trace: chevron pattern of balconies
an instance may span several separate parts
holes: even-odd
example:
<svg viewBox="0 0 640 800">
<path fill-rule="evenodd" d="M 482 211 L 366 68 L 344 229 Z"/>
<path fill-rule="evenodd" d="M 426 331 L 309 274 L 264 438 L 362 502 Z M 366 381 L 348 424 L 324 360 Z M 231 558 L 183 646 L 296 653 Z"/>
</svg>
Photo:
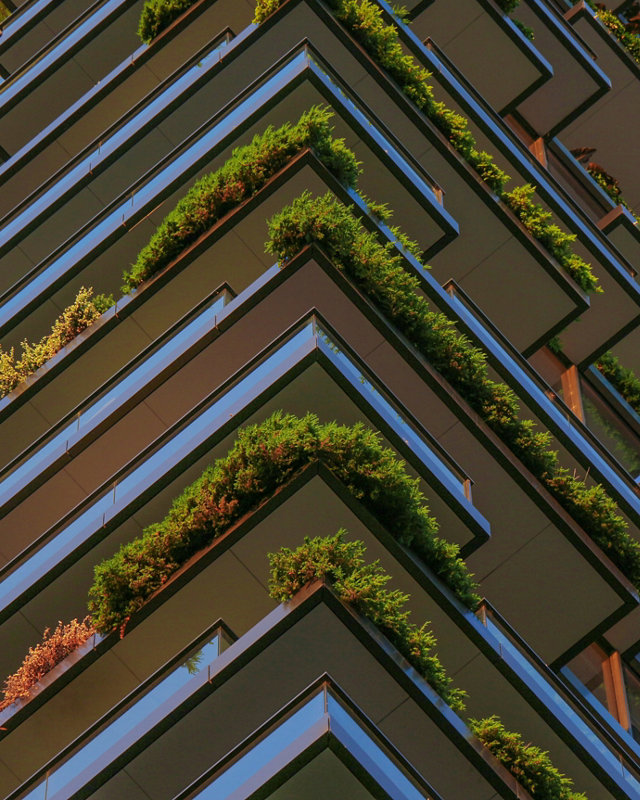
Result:
<svg viewBox="0 0 640 800">
<path fill-rule="evenodd" d="M 640 62 L 601 19 L 604 10 L 582 0 L 413 0 L 402 13 L 383 0 L 260 0 L 240 0 L 150 1 L 166 25 L 146 44 L 137 38 L 143 0 L 5 0 L 0 9 L 0 152 L 0 556 L 0 675 L 15 675 L 0 703 L 0 796 L 13 799 L 382 798 L 579 800 L 640 800 L 640 407 L 621 383 L 596 368 L 604 353 L 639 376 L 640 262 Z M 388 589 L 406 593 L 413 623 L 429 620 L 438 657 L 453 684 L 466 692 L 465 710 L 451 703 L 375 614 L 366 614 L 338 581 L 312 577 L 283 604 L 270 593 L 268 555 L 341 530 L 391 577 Z M 495 715 L 574 782 L 549 777 L 535 749 L 516 764 L 480 735 L 476 721 Z M 425 107 L 366 36 L 382 24 L 398 58 L 427 81 L 439 106 Z M 90 614 L 82 638 L 48 656 L 37 644 L 64 637 L 64 623 Z M 289 458 L 287 420 L 321 431 Z M 633 37 L 637 2 L 604 4 Z M 566 266 L 585 263 L 595 276 L 590 287 Z M 564 230 L 575 237 L 560 248 L 548 242 Z M 353 442 L 338 455 L 333 435 Z M 409 493 L 395 509 L 396 483 Z M 58 343 L 45 342 L 56 319 Z M 338 223 L 336 203 L 351 209 Z"/>
</svg>

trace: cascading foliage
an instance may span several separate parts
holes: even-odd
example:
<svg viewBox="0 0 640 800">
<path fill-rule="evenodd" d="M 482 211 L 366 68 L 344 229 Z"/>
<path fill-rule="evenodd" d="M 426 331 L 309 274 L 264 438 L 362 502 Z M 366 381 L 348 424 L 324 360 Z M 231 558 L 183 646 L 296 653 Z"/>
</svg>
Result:
<svg viewBox="0 0 640 800">
<path fill-rule="evenodd" d="M 488 152 L 479 150 L 467 119 L 436 99 L 429 81 L 432 75 L 403 49 L 397 25 L 385 23 L 382 10 L 374 0 L 326 0 L 335 16 L 369 55 L 396 83 L 402 92 L 429 118 L 491 190 L 504 201 L 527 229 L 558 262 L 585 292 L 602 292 L 601 287 L 589 264 L 573 251 L 571 246 L 576 239 L 575 235 L 567 233 L 552 221 L 552 214 L 532 200 L 536 188 L 528 184 L 505 193 L 505 184 L 511 179 L 494 161 L 494 157 Z M 262 23 L 283 4 L 286 0 L 258 0 L 254 19 L 255 23 Z"/>
<path fill-rule="evenodd" d="M 271 573 L 269 588 L 271 597 L 280 602 L 288 601 L 305 585 L 319 579 L 329 581 L 338 597 L 373 622 L 437 692 L 450 707 L 459 711 L 464 710 L 465 691 L 452 687 L 452 682 L 434 650 L 438 642 L 425 623 L 419 627 L 409 621 L 409 612 L 404 609 L 410 597 L 398 590 L 389 590 L 385 588 L 391 578 L 378 562 L 366 563 L 363 557 L 366 549 L 361 541 L 345 541 L 346 531 L 341 528 L 336 535 L 328 537 L 305 538 L 303 544 L 294 550 L 283 548 L 276 553 L 269 554 Z"/>
<path fill-rule="evenodd" d="M 263 422 L 240 430 L 231 453 L 217 461 L 176 499 L 165 519 L 147 527 L 138 538 L 122 546 L 114 556 L 95 567 L 95 578 L 89 593 L 89 609 L 95 629 L 105 633 L 122 626 L 190 557 L 213 541 L 244 515 L 253 510 L 308 464 L 320 460 L 399 542 L 417 553 L 466 605 L 473 607 L 478 603 L 474 582 L 459 554 L 459 547 L 439 537 L 437 521 L 430 515 L 416 478 L 411 478 L 393 451 L 382 447 L 378 434 L 360 424 L 348 426 L 320 422 L 313 413 L 300 418 L 278 412 Z"/>
<path fill-rule="evenodd" d="M 344 271 L 354 282 L 463 397 L 554 496 L 629 579 L 640 589 L 640 544 L 629 535 L 627 523 L 601 485 L 589 486 L 568 469 L 560 465 L 557 452 L 549 449 L 551 434 L 538 430 L 532 420 L 520 418 L 518 400 L 510 387 L 489 379 L 485 354 L 457 332 L 453 323 L 444 314 L 430 310 L 428 302 L 421 296 L 418 278 L 407 271 L 402 253 L 391 243 L 381 244 L 375 234 L 365 230 L 351 208 L 345 206 L 328 193 L 318 198 L 306 193 L 273 217 L 269 223 L 269 238 L 265 249 L 278 257 L 282 266 L 307 244 L 316 243 L 322 247 L 336 266 Z M 378 206 L 378 213 L 384 213 L 384 207 Z"/>
</svg>

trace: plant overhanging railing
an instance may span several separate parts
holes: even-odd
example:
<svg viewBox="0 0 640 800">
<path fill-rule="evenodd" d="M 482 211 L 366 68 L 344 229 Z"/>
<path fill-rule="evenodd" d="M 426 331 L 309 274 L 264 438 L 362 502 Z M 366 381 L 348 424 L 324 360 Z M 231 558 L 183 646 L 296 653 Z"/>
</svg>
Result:
<svg viewBox="0 0 640 800">
<path fill-rule="evenodd" d="M 333 115 L 328 108 L 313 107 L 294 124 L 287 123 L 276 129 L 269 127 L 261 134 L 255 136 L 249 144 L 235 149 L 222 167 L 198 180 L 163 221 L 158 229 L 138 255 L 130 270 L 124 270 L 122 292 L 129 293 L 155 274 L 225 215 L 254 194 L 296 154 L 309 147 L 344 185 L 355 186 L 359 167 L 355 156 L 344 144 L 343 140 L 332 137 L 330 120 Z M 115 303 L 113 296 L 93 295 L 92 290 L 82 287 L 71 305 L 67 307 L 53 325 L 50 333 L 37 343 L 22 342 L 22 354 L 17 360 L 14 349 L 4 352 L 0 345 L 0 397 L 6 395 L 100 317 L 102 313 Z"/>
<path fill-rule="evenodd" d="M 269 587 L 271 597 L 280 602 L 288 601 L 305 585 L 319 579 L 328 580 L 338 597 L 376 625 L 407 660 L 454 710 L 463 711 L 466 692 L 453 688 L 441 662 L 433 650 L 437 644 L 435 637 L 424 625 L 420 628 L 409 622 L 407 612 L 402 610 L 410 598 L 397 590 L 390 591 L 384 588 L 390 579 L 378 562 L 366 563 L 363 557 L 366 549 L 361 541 L 345 542 L 345 532 L 342 528 L 335 536 L 311 539 L 305 538 L 303 545 L 295 549 L 281 548 L 279 552 L 269 554 L 271 573 Z M 536 800 L 586 800 L 585 794 L 572 792 L 573 781 L 559 772 L 545 751 L 534 745 L 525 743 L 520 734 L 508 731 L 496 715 L 481 720 L 469 719 L 468 724 L 474 734 L 492 754 Z"/>
<path fill-rule="evenodd" d="M 175 500 L 163 521 L 148 526 L 138 538 L 122 546 L 115 555 L 96 566 L 88 603 L 89 617 L 82 624 L 87 639 L 93 632 L 106 633 L 119 629 L 122 636 L 129 618 L 192 556 L 210 544 L 243 516 L 252 511 L 309 464 L 321 461 L 401 544 L 411 549 L 444 581 L 467 607 L 474 608 L 479 601 L 475 584 L 459 554 L 459 546 L 438 537 L 438 523 L 430 514 L 416 479 L 411 478 L 393 451 L 381 445 L 379 435 L 361 424 L 342 426 L 332 423 L 321 423 L 313 413 L 301 418 L 277 412 L 262 423 L 241 429 L 229 454 L 212 465 Z M 45 635 L 42 644 L 30 650 L 21 668 L 7 679 L 2 707 L 27 694 L 30 687 L 70 651 L 64 647 L 79 628 L 76 622 Z"/>
<path fill-rule="evenodd" d="M 6 708 L 19 699 L 25 699 L 29 697 L 35 684 L 65 658 L 84 644 L 95 632 L 93 626 L 88 617 L 80 622 L 76 619 L 67 624 L 59 623 L 52 633 L 47 627 L 44 632 L 41 642 L 30 648 L 19 669 L 5 680 L 2 699 L 0 699 L 0 711 Z"/>
<path fill-rule="evenodd" d="M 255 193 L 294 156 L 305 148 L 310 148 L 343 185 L 355 186 L 359 170 L 355 154 L 345 146 L 343 139 L 333 138 L 330 122 L 334 112 L 317 106 L 304 113 L 296 124 L 287 123 L 276 129 L 270 126 L 264 133 L 255 136 L 250 144 L 235 149 L 229 159 L 217 170 L 199 179 L 165 218 L 146 246 L 141 250 L 131 269 L 124 272 L 122 292 L 130 292 L 161 269 L 223 216 Z"/>
<path fill-rule="evenodd" d="M 640 380 L 631 369 L 625 367 L 620 363 L 619 359 L 610 352 L 606 352 L 595 362 L 595 366 L 637 413 L 640 414 Z"/>
<path fill-rule="evenodd" d="M 404 52 L 396 24 L 385 24 L 380 7 L 372 0 L 325 0 L 332 12 L 370 56 L 398 85 L 401 90 L 436 126 L 494 193 L 498 194 L 520 220 L 525 227 L 560 264 L 585 292 L 602 291 L 590 265 L 570 248 L 577 236 L 567 233 L 552 222 L 552 214 L 531 200 L 536 188 L 527 184 L 505 193 L 504 186 L 510 178 L 494 162 L 493 156 L 485 151 L 479 151 L 466 118 L 446 107 L 444 103 L 436 100 L 428 81 L 432 75 L 425 68 L 421 67 L 414 57 Z M 286 0 L 258 0 L 254 21 L 260 24 L 283 4 Z"/>
<path fill-rule="evenodd" d="M 315 242 L 322 247 L 336 266 L 344 271 L 387 317 L 447 380 L 582 527 L 593 540 L 635 585 L 640 589 L 640 544 L 630 536 L 626 521 L 619 514 L 615 503 L 600 485 L 589 486 L 559 464 L 557 452 L 549 449 L 551 434 L 537 430 L 534 421 L 519 418 L 519 407 L 515 393 L 504 384 L 492 381 L 488 376 L 485 354 L 455 330 L 454 323 L 441 313 L 431 311 L 427 302 L 419 293 L 419 280 L 405 269 L 403 257 L 391 243 L 380 244 L 374 233 L 366 232 L 353 212 L 328 193 L 319 199 L 306 193 L 272 218 L 269 224 L 269 238 L 265 249 L 278 257 L 282 266 L 308 243 Z"/>
<path fill-rule="evenodd" d="M 139 22 L 137 33 L 142 42 L 148 44 L 176 19 L 196 2 L 196 0 L 147 0 L 143 6 Z"/>
<path fill-rule="evenodd" d="M 525 742 L 520 734 L 508 731 L 496 715 L 480 720 L 472 719 L 468 720 L 471 730 L 489 750 L 514 776 L 535 800 L 586 800 L 585 794 L 572 791 L 573 781 L 559 772 L 550 759 L 547 752 L 534 745 Z"/>
<path fill-rule="evenodd" d="M 437 537 L 438 524 L 430 515 L 416 481 L 410 477 L 392 451 L 381 446 L 378 435 L 360 424 L 351 427 L 320 423 L 315 415 L 309 414 L 302 418 L 276 413 L 264 422 L 241 430 L 231 452 L 206 470 L 202 477 L 183 492 L 162 522 L 151 525 L 133 542 L 123 545 L 115 555 L 95 568 L 95 578 L 89 594 L 89 610 L 96 629 L 101 633 L 125 626 L 129 619 L 168 578 L 195 553 L 208 545 L 245 514 L 251 511 L 308 464 L 319 461 L 326 465 L 400 543 L 417 553 L 466 605 L 473 607 L 478 601 L 474 582 L 458 554 L 459 547 Z"/>
<path fill-rule="evenodd" d="M 29 343 L 25 340 L 21 343 L 22 353 L 17 360 L 14 347 L 5 352 L 0 344 L 0 398 L 9 393 L 99 318 L 114 302 L 113 296 L 93 295 L 93 288 L 82 287 L 71 305 L 66 308 L 54 323 L 49 334 L 36 343 Z"/>
<path fill-rule="evenodd" d="M 596 17 L 604 26 L 613 37 L 617 39 L 635 61 L 640 65 L 640 35 L 634 32 L 612 11 L 608 10 L 604 4 L 594 2 L 594 0 L 584 0 L 587 4 L 594 12 Z M 579 0 L 573 0 L 574 6 Z"/>
<path fill-rule="evenodd" d="M 328 581 L 339 598 L 372 622 L 435 690 L 450 707 L 463 712 L 465 692 L 454 687 L 434 650 L 437 644 L 435 636 L 427 627 L 427 622 L 420 627 L 409 621 L 409 612 L 404 609 L 410 597 L 397 589 L 390 591 L 384 588 L 391 578 L 378 562 L 366 563 L 363 557 L 366 549 L 361 541 L 345 541 L 346 530 L 341 529 L 334 536 L 311 539 L 305 536 L 304 544 L 294 550 L 283 548 L 276 553 L 269 553 L 270 567 L 269 595 L 280 603 L 288 601 L 305 585 L 319 579 Z"/>
</svg>

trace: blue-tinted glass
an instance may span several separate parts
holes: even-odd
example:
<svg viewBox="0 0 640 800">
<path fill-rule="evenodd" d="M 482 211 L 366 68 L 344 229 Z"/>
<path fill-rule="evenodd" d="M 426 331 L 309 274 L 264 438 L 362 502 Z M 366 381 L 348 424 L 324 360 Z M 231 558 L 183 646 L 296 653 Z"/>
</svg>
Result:
<svg viewBox="0 0 640 800">
<path fill-rule="evenodd" d="M 7 499 L 27 480 L 38 473 L 53 455 L 68 448 L 70 440 L 78 437 L 90 425 L 94 425 L 109 414 L 165 366 L 175 360 L 186 347 L 214 325 L 216 316 L 224 306 L 226 295 L 221 295 L 213 304 L 200 314 L 154 353 L 141 363 L 65 426 L 36 453 L 18 467 L 0 483 L 0 503 L 3 497 Z"/>
<path fill-rule="evenodd" d="M 441 480 L 445 481 L 449 489 L 461 495 L 461 499 L 466 500 L 464 493 L 464 486 L 460 479 L 447 468 L 441 459 L 432 451 L 418 434 L 391 404 L 338 346 L 325 331 L 318 327 L 318 337 L 324 353 L 336 364 L 344 375 L 349 378 L 352 384 L 366 399 L 371 406 L 379 413 L 398 435 L 420 458 L 430 469 L 438 474 Z"/>
<path fill-rule="evenodd" d="M 207 680 L 208 674 L 207 668 L 220 654 L 220 636 L 217 634 L 198 651 L 172 670 L 168 675 L 110 722 L 59 766 L 53 768 L 46 777 L 24 796 L 25 800 L 43 798 L 46 787 L 47 796 L 51 797 L 89 770 L 94 774 L 108 764 L 175 707 L 183 698 L 183 687 L 197 675 L 201 679 L 192 683 L 191 692 Z"/>
<path fill-rule="evenodd" d="M 336 699 L 329 694 L 328 699 L 328 709 L 331 720 L 332 731 L 351 754 L 362 766 L 394 800 L 424 800 L 424 794 L 415 787 L 398 767 L 372 739 Z"/>
<path fill-rule="evenodd" d="M 325 714 L 325 695 L 324 691 L 312 698 L 254 746 L 195 796 L 204 800 L 221 800 L 247 781 L 281 753 L 293 741 Z"/>
<path fill-rule="evenodd" d="M 5 605 L 17 597 L 62 559 L 71 553 L 118 511 L 141 494 L 144 488 L 154 484 L 171 466 L 190 453 L 198 444 L 207 439 L 226 422 L 289 370 L 292 365 L 314 347 L 315 337 L 312 323 L 307 323 L 271 355 L 258 364 L 214 403 L 131 472 L 63 530 L 5 577 L 0 585 L 0 604 Z"/>
</svg>

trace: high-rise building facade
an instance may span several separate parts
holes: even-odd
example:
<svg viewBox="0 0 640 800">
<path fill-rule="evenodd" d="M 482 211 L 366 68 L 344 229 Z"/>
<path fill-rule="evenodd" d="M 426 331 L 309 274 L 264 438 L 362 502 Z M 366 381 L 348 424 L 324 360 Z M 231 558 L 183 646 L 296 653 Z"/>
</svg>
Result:
<svg viewBox="0 0 640 800">
<path fill-rule="evenodd" d="M 640 265 L 640 4 L 533 0 L 421 0 L 401 10 L 382 0 L 31 0 L 3 2 L 0 62 L 0 675 L 7 676 L 0 708 L 0 796 L 8 798 L 276 798 L 572 799 L 640 800 L 640 293 L 636 272 Z"/>
</svg>

